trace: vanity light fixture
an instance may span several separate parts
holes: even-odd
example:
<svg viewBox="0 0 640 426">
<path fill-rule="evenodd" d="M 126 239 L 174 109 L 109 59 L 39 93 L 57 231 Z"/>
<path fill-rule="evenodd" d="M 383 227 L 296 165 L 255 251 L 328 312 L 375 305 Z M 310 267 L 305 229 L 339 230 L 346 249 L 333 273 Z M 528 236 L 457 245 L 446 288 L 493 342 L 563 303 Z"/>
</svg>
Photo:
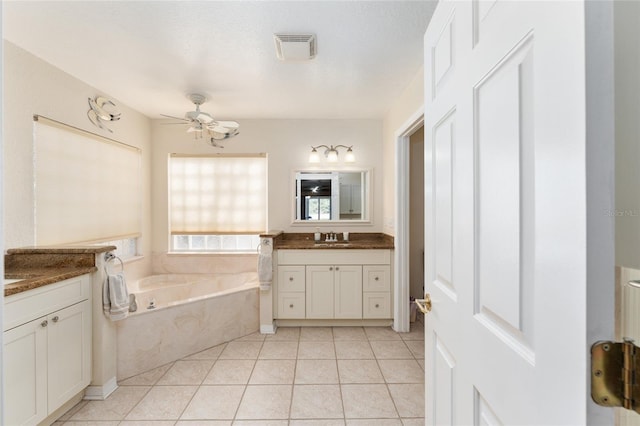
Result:
<svg viewBox="0 0 640 426">
<path fill-rule="evenodd" d="M 316 163 L 320 162 L 320 157 L 317 149 L 321 148 L 325 148 L 324 155 L 329 162 L 338 162 L 338 148 L 346 148 L 345 161 L 350 163 L 355 162 L 355 156 L 352 150 L 352 146 L 338 145 L 335 146 L 331 145 L 330 146 L 324 145 L 320 145 L 316 146 L 312 146 L 312 150 L 309 157 L 309 163 Z"/>
</svg>

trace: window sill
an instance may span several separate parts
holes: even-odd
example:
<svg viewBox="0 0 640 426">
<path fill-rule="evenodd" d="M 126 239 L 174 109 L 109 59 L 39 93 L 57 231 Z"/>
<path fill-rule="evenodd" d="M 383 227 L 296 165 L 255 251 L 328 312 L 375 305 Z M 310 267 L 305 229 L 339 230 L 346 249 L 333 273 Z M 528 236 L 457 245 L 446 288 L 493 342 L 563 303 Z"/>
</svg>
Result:
<svg viewBox="0 0 640 426">
<path fill-rule="evenodd" d="M 186 251 L 170 251 L 166 254 L 171 257 L 188 256 L 209 256 L 213 257 L 222 255 L 225 256 L 254 256 L 258 254 L 257 251 L 235 252 L 208 252 Z"/>
</svg>

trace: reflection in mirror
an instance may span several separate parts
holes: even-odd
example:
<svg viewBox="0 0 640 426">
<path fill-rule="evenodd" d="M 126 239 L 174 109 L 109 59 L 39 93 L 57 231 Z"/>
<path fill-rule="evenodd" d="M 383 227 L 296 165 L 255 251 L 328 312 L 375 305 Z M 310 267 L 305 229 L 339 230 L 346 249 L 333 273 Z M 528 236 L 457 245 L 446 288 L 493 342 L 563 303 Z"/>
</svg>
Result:
<svg viewBox="0 0 640 426">
<path fill-rule="evenodd" d="M 329 172 L 296 172 L 295 177 L 295 221 L 363 221 L 368 220 L 368 189 L 367 184 L 369 177 L 367 171 L 333 171 Z"/>
</svg>

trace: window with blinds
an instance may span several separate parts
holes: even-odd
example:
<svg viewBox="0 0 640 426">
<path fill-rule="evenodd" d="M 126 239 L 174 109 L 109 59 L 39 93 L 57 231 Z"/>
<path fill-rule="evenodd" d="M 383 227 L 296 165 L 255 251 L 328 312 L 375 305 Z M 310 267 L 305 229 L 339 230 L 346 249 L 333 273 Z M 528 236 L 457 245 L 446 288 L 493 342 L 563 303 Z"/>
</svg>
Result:
<svg viewBox="0 0 640 426">
<path fill-rule="evenodd" d="M 34 121 L 35 187 L 35 244 L 40 245 L 52 245 L 134 239 L 141 235 L 141 151 L 137 148 L 36 115 Z"/>
<path fill-rule="evenodd" d="M 169 158 L 169 217 L 172 251 L 249 251 L 256 248 L 259 235 L 267 230 L 267 163 L 266 154 L 195 155 L 171 154 Z"/>
</svg>

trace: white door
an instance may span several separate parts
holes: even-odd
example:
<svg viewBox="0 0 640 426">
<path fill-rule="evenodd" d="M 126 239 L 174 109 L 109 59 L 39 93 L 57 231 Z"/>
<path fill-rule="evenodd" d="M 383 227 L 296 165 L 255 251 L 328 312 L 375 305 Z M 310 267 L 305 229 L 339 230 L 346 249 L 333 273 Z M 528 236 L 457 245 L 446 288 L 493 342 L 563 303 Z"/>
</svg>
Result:
<svg viewBox="0 0 640 426">
<path fill-rule="evenodd" d="M 585 87 L 585 19 L 583 2 L 440 1 L 425 36 L 425 126 L 426 240 L 428 244 L 425 286 L 433 302 L 433 311 L 425 317 L 426 376 L 426 423 L 430 425 L 582 425 L 586 424 L 587 375 L 586 306 Z"/>
</svg>

